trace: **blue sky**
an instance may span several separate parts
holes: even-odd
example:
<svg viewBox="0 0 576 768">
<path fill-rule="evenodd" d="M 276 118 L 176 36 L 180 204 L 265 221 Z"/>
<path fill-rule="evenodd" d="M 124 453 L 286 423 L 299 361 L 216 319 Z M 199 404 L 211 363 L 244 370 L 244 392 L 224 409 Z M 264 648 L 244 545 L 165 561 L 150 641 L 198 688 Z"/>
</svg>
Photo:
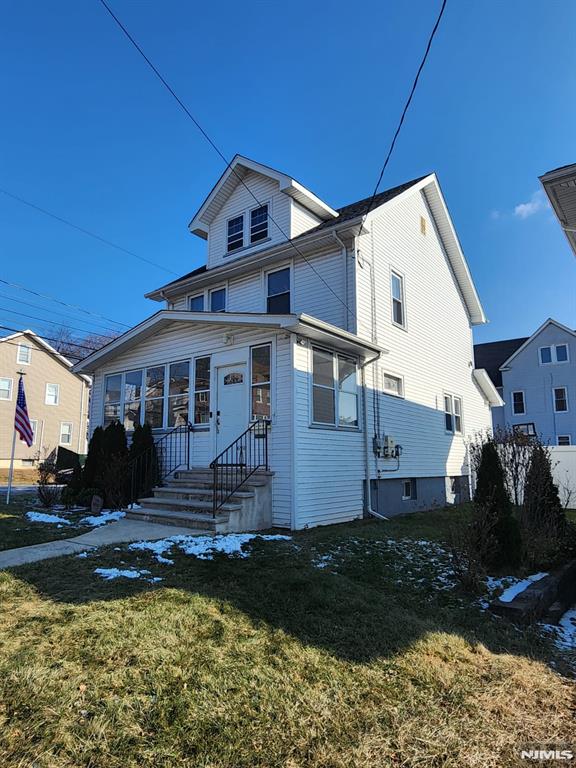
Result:
<svg viewBox="0 0 576 768">
<path fill-rule="evenodd" d="M 576 160 L 576 108 L 574 74 L 576 70 L 576 4 L 570 0 L 532 1 L 450 0 L 382 189 L 433 170 L 437 173 L 491 324 L 477 331 L 478 342 L 528 334 L 549 316 L 576 327 L 576 260 L 539 189 L 539 174 Z M 166 0 L 161 3 L 110 0 L 111 5 L 227 156 L 239 152 L 288 172 L 335 207 L 370 195 L 440 4 L 426 0 L 399 2 L 247 2 L 194 3 Z M 3 116 L 0 125 L 0 186 L 180 274 L 205 262 L 205 243 L 189 234 L 186 225 L 223 169 L 222 162 L 154 78 L 96 0 L 5 1 L 0 36 Z M 172 278 L 170 274 L 94 241 L 0 194 L 0 276 L 131 325 L 160 308 L 142 295 Z M 10 309 L 44 317 L 65 310 L 0 285 L 0 324 L 29 326 L 46 333 L 44 324 L 8 313 Z M 90 330 L 101 320 L 70 312 L 69 324 Z M 44 311 L 11 302 L 5 296 L 46 304 Z"/>
</svg>

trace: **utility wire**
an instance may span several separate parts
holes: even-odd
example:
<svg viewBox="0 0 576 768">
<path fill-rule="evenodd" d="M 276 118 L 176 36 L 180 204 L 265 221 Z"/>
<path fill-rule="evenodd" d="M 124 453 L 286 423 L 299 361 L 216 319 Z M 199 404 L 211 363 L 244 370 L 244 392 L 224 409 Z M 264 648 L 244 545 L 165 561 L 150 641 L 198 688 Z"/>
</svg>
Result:
<svg viewBox="0 0 576 768">
<path fill-rule="evenodd" d="M 0 187 L 0 192 L 13 199 L 27 206 L 84 234 L 119 251 L 129 255 L 139 260 L 166 272 L 173 275 L 179 274 L 172 270 L 135 253 L 111 241 L 49 211 Z"/>
<path fill-rule="evenodd" d="M 45 326 L 56 326 L 61 325 L 70 330 L 73 330 L 88 335 L 94 332 L 87 329 L 83 329 L 70 325 L 56 322 L 48 318 L 48 319 L 16 311 L 9 308 L 3 307 L 0 306 L 0 311 L 11 315 L 15 315 L 38 321 Z M 100 332 L 99 336 L 106 336 L 108 335 Z"/>
<path fill-rule="evenodd" d="M 98 348 L 91 347 L 74 342 L 70 341 L 66 341 L 66 343 L 79 348 L 87 350 L 91 352 L 97 351 Z M 14 328 L 3 325 L 0 325 L 0 329 L 10 331 L 16 333 L 23 333 L 21 329 Z M 45 336 L 42 334 L 37 334 L 47 341 L 51 341 L 57 343 L 62 343 L 62 340 L 51 337 Z"/>
<path fill-rule="evenodd" d="M 406 115 L 411 103 L 418 84 L 419 79 L 425 65 L 435 36 L 443 16 L 447 2 L 447 0 L 443 0 L 439 14 L 429 37 L 425 51 L 411 88 L 409 96 L 406 102 L 383 165 L 380 172 L 374 191 L 363 216 L 366 217 L 371 210 L 384 174 L 389 162 L 405 119 Z"/>
<path fill-rule="evenodd" d="M 103 315 L 87 310 L 82 307 L 68 303 L 47 294 L 44 294 L 28 288 L 20 284 L 7 281 L 7 280 L 0 278 L 0 283 L 4 284 L 12 288 L 16 288 L 23 291 L 40 298 L 50 300 L 60 305 L 83 313 L 95 317 L 129 328 L 132 327 L 127 324 L 119 321 L 117 321 Z"/>
<path fill-rule="evenodd" d="M 191 120 L 206 140 L 236 177 L 260 207 L 262 203 L 257 197 L 239 174 L 231 167 L 230 162 L 180 98 L 148 57 L 129 31 L 115 14 L 105 0 L 98 0 L 137 51 L 142 57 L 156 76 L 173 97 L 184 112 Z M 272 216 L 268 208 L 267 217 L 272 222 L 287 241 L 296 251 L 326 287 L 355 319 L 359 319 L 354 312 L 322 276 L 289 236 Z"/>
<path fill-rule="evenodd" d="M 67 359 L 79 361 L 85 359 L 77 355 L 67 353 L 57 352 Z M 18 348 L 21 344 L 18 342 L 9 341 L 4 338 L 0 337 L 0 344 L 7 344 Z M 47 355 L 52 354 L 47 350 L 43 349 L 39 347 L 34 346 L 33 348 L 34 352 L 41 352 Z M 44 339 L 47 338 L 40 334 L 37 335 Z M 5 326 L 0 326 L 1 329 Z"/>
<path fill-rule="evenodd" d="M 104 331 L 115 333 L 120 332 L 116 329 L 93 322 L 94 321 L 87 320 L 58 312 L 42 305 L 24 301 L 13 297 L 8 294 L 0 293 L 0 297 L 5 299 L 25 306 L 43 310 L 53 315 L 63 318 L 67 320 L 87 324 L 91 326 L 83 332 L 88 333 L 96 333 L 100 335 L 105 335 Z M 60 321 L 54 321 L 55 324 L 64 322 Z"/>
</svg>

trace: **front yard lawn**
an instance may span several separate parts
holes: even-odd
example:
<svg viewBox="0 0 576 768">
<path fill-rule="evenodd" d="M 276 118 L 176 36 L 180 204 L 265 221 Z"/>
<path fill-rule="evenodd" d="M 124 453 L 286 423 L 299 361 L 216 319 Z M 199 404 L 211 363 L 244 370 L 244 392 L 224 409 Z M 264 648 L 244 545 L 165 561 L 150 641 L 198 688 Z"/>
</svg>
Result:
<svg viewBox="0 0 576 768">
<path fill-rule="evenodd" d="M 21 567 L 0 575 L 0 765 L 4 768 L 133 768 L 144 766 L 159 768 L 239 768 L 504 767 L 518 764 L 519 745 L 572 742 L 574 684 L 549 667 L 567 671 L 566 658 L 537 631 L 517 628 L 489 614 L 454 586 L 443 541 L 450 520 L 465 510 L 438 511 L 388 522 L 369 521 L 297 533 L 285 542 L 255 539 L 244 546 L 245 557 L 217 554 L 207 561 L 185 554 L 179 546 L 138 549 L 126 545 Z M 121 570 L 125 576 L 108 580 L 94 572 L 99 568 Z"/>
<path fill-rule="evenodd" d="M 61 510 L 41 509 L 37 502 L 36 495 L 32 494 L 15 494 L 9 506 L 0 502 L 0 550 L 12 549 L 64 538 L 74 537 L 91 530 L 90 526 L 81 525 L 79 521 L 91 512 L 85 509 L 65 513 Z M 30 520 L 26 513 L 32 510 L 54 516 L 62 516 L 69 520 L 69 525 L 53 523 L 38 522 Z"/>
</svg>

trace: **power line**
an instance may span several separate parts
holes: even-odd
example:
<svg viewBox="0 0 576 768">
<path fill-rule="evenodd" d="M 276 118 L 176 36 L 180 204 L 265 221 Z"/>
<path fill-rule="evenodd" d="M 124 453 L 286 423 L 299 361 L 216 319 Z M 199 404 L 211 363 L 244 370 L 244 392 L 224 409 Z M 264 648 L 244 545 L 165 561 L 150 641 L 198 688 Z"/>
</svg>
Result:
<svg viewBox="0 0 576 768">
<path fill-rule="evenodd" d="M 91 327 L 84 332 L 100 333 L 101 336 L 105 334 L 95 330 L 96 326 L 107 331 L 117 333 L 119 329 L 114 329 L 108 326 L 101 325 L 89 320 L 84 320 L 80 318 L 60 313 L 42 305 L 17 299 L 7 294 L 0 293 L 0 297 L 16 303 L 35 308 L 40 309 L 68 320 L 72 319 L 73 321 L 91 325 Z"/>
<path fill-rule="evenodd" d="M 98 348 L 91 347 L 70 341 L 65 342 L 70 344 L 81 349 L 85 349 L 91 352 L 97 351 Z M 0 325 L 0 329 L 10 331 L 16 333 L 24 333 L 21 329 L 14 328 L 3 325 Z M 48 341 L 52 341 L 56 343 L 62 343 L 62 340 L 51 337 L 45 336 L 42 334 L 38 334 L 42 338 Z"/>
<path fill-rule="evenodd" d="M 245 188 L 258 205 L 262 207 L 262 203 L 257 197 L 239 174 L 231 167 L 230 162 L 169 84 L 132 36 L 128 30 L 111 9 L 105 0 L 98 0 L 134 47 L 142 57 L 157 77 L 173 97 L 181 108 L 216 152 L 226 165 L 235 175 L 238 180 Z M 267 211 L 267 218 L 272 222 L 287 241 L 296 251 L 326 287 L 355 319 L 358 319 L 355 313 L 321 275 L 289 236 L 271 215 L 268 206 Z"/>
<path fill-rule="evenodd" d="M 103 237 L 92 232 L 37 205 L 4 189 L 0 188 L 0 192 L 13 199 L 29 207 L 82 233 L 117 250 L 129 255 L 139 260 L 173 275 L 178 275 L 174 271 L 135 253 Z"/>
<path fill-rule="evenodd" d="M 59 352 L 57 353 L 61 355 L 67 359 L 79 361 L 85 359 L 77 355 L 66 353 L 66 354 Z M 0 344 L 7 344 L 15 347 L 19 347 L 21 343 L 9 341 L 4 338 L 0 337 Z M 34 346 L 34 352 L 38 351 L 48 355 L 52 354 L 47 350 Z M 46 339 L 43 335 L 38 334 L 41 338 Z M 0 328 L 4 328 L 4 326 L 0 326 Z"/>
<path fill-rule="evenodd" d="M 371 198 L 364 214 L 364 217 L 368 215 L 372 207 L 385 171 L 388 165 L 405 118 L 418 84 L 419 79 L 425 65 L 435 36 L 443 16 L 447 2 L 447 0 L 443 0 L 439 14 L 429 37 L 425 51 L 411 88 L 409 96 L 406 102 L 399 122 L 395 132 Z"/>
<path fill-rule="evenodd" d="M 18 289 L 40 298 L 46 299 L 54 302 L 62 306 L 76 310 L 88 315 L 100 318 L 113 323 L 128 328 L 132 327 L 127 324 L 110 318 L 100 314 L 87 310 L 82 307 L 68 303 L 47 294 L 44 294 L 28 288 L 20 284 L 7 281 L 7 280 L 0 278 L 0 283 L 4 284 L 10 287 Z"/>
<path fill-rule="evenodd" d="M 15 315 L 38 321 L 42 324 L 52 326 L 64 325 L 57 323 L 49 318 L 44 318 L 20 312 L 4 307 L 0 307 L 0 311 L 7 313 L 11 315 Z M 81 329 L 71 325 L 65 325 L 67 329 L 76 331 L 87 335 L 93 333 L 88 329 Z M 106 336 L 102 332 L 101 336 Z"/>
</svg>

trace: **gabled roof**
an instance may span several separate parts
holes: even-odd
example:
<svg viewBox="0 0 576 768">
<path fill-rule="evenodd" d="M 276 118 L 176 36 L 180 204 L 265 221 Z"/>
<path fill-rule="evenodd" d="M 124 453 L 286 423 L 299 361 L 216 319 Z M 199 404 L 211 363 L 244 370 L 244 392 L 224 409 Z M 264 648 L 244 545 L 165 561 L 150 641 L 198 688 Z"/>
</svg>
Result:
<svg viewBox="0 0 576 768">
<path fill-rule="evenodd" d="M 60 363 L 68 369 L 70 373 L 83 379 L 89 384 L 91 383 L 91 379 L 87 376 L 79 374 L 75 371 L 73 371 L 73 363 L 60 353 L 41 337 L 31 330 L 26 328 L 25 330 L 13 333 L 7 336 L 0 337 L 0 343 L 5 342 L 10 342 L 19 337 L 25 336 L 34 341 L 40 347 L 50 354 Z"/>
<path fill-rule="evenodd" d="M 195 312 L 184 310 L 161 310 L 77 363 L 74 367 L 75 372 L 84 371 L 92 372 L 149 337 L 154 336 L 175 323 L 184 323 L 190 326 L 226 327 L 227 326 L 291 332 L 322 343 L 328 343 L 336 348 L 359 356 L 364 359 L 377 358 L 387 350 L 354 334 L 304 313 L 297 314 L 275 315 L 264 313 Z"/>
<path fill-rule="evenodd" d="M 475 367 L 479 369 L 485 369 L 490 377 L 495 387 L 502 387 L 502 374 L 500 368 L 507 359 L 521 346 L 527 341 L 528 337 L 519 338 L 478 344 L 474 344 Z"/>
<path fill-rule="evenodd" d="M 291 177 L 277 170 L 237 154 L 232 160 L 189 224 L 190 231 L 205 239 L 207 238 L 209 225 L 235 188 L 240 184 L 249 172 L 255 172 L 277 181 L 280 186 L 280 190 L 293 198 L 301 205 L 310 211 L 321 220 L 329 220 L 337 217 L 337 213 L 313 193 Z"/>
<path fill-rule="evenodd" d="M 574 255 L 576 256 L 576 164 L 570 164 L 550 171 L 541 176 L 540 180 L 559 221 L 560 225 L 564 231 Z"/>
<path fill-rule="evenodd" d="M 526 339 L 524 343 L 509 356 L 501 365 L 500 370 L 505 370 L 515 358 L 521 352 L 546 328 L 551 325 L 555 325 L 559 329 L 564 331 L 572 336 L 576 337 L 576 331 L 571 329 L 557 321 L 549 317 L 531 336 Z"/>
</svg>

